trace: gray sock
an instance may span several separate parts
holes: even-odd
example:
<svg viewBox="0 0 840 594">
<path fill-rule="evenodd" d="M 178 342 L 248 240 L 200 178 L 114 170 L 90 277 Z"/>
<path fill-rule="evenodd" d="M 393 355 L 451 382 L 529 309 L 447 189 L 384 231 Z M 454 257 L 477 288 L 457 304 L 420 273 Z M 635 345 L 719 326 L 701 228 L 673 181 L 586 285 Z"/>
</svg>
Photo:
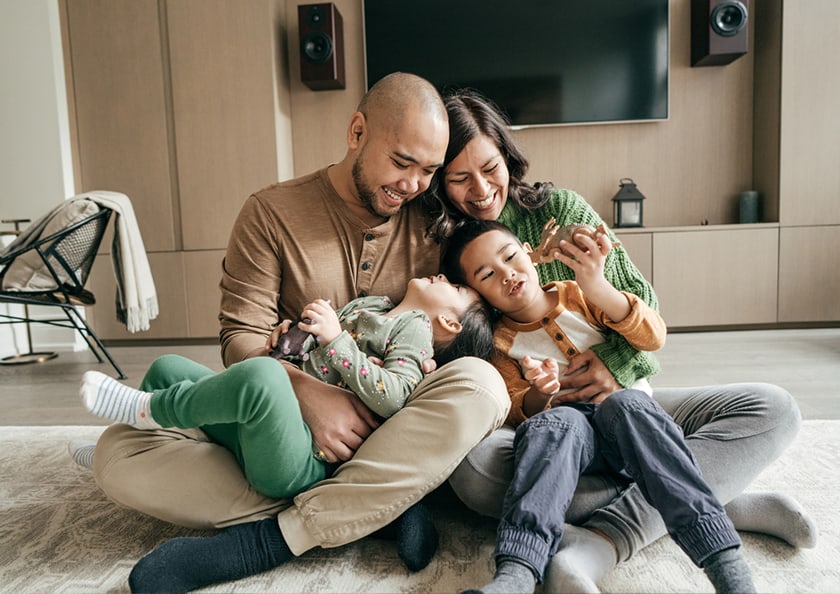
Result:
<svg viewBox="0 0 840 594">
<path fill-rule="evenodd" d="M 804 548 L 812 548 L 816 546 L 818 529 L 815 522 L 795 499 L 787 495 L 773 492 L 742 493 L 724 507 L 736 529 L 746 531 L 768 534 L 783 540 L 795 547 Z"/>
<path fill-rule="evenodd" d="M 497 568 L 493 581 L 478 590 L 466 590 L 461 594 L 498 594 L 521 593 L 534 593 L 536 586 L 536 579 L 533 571 L 527 564 L 512 558 L 506 557 L 500 559 L 497 563 Z"/>
<path fill-rule="evenodd" d="M 617 554 L 613 543 L 606 538 L 590 530 L 566 524 L 559 551 L 550 561 L 545 579 L 544 592 L 562 592 L 568 594 L 590 594 L 600 592 L 597 585 L 617 564 Z"/>
<path fill-rule="evenodd" d="M 707 558 L 703 565 L 703 569 L 718 594 L 755 594 L 756 590 L 749 567 L 739 548 L 735 547 L 718 552 Z"/>
</svg>

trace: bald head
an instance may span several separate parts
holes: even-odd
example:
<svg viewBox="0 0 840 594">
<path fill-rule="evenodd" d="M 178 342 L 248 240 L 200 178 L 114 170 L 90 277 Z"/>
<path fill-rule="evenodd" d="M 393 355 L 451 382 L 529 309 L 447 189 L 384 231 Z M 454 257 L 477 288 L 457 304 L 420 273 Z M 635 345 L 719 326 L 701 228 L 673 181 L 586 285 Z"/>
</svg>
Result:
<svg viewBox="0 0 840 594">
<path fill-rule="evenodd" d="M 375 83 L 362 99 L 356 109 L 370 121 L 390 129 L 402 122 L 407 114 L 421 115 L 444 122 L 448 121 L 446 109 L 439 93 L 430 82 L 416 75 L 399 72 L 388 75 Z"/>
</svg>

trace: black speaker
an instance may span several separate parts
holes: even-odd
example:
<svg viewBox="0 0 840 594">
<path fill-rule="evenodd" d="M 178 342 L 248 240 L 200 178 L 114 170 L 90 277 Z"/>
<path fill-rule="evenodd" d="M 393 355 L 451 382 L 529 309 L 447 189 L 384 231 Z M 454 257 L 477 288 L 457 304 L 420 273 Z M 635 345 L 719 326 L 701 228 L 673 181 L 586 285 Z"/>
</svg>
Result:
<svg viewBox="0 0 840 594">
<path fill-rule="evenodd" d="M 749 0 L 692 0 L 691 9 L 691 66 L 714 66 L 728 64 L 747 53 L 748 45 Z"/>
<path fill-rule="evenodd" d="M 343 41 L 343 24 L 341 15 L 332 3 L 298 5 L 299 24 L 301 81 L 314 91 L 341 89 L 345 89 L 345 75 Z"/>
</svg>

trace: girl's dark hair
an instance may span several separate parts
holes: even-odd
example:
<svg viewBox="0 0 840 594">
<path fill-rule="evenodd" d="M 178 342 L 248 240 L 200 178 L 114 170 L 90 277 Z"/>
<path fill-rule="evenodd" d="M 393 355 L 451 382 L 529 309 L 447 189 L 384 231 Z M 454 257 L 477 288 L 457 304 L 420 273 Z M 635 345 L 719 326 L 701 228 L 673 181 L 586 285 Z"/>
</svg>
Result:
<svg viewBox="0 0 840 594">
<path fill-rule="evenodd" d="M 436 364 L 440 367 L 458 358 L 465 356 L 474 356 L 490 362 L 494 350 L 493 335 L 494 316 L 493 311 L 483 298 L 479 297 L 474 304 L 469 307 L 461 317 L 460 322 L 462 326 L 461 332 L 445 347 L 435 350 L 434 357 Z"/>
<path fill-rule="evenodd" d="M 505 225 L 497 221 L 470 219 L 464 219 L 455 225 L 451 234 L 445 243 L 441 259 L 440 269 L 452 283 L 470 285 L 460 261 L 463 252 L 470 243 L 485 233 L 496 230 L 506 233 L 517 243 L 521 243 L 517 236 Z"/>
<path fill-rule="evenodd" d="M 462 89 L 448 94 L 444 99 L 449 121 L 450 138 L 443 165 L 434 175 L 434 182 L 426 193 L 426 201 L 436 217 L 428 229 L 428 233 L 440 242 L 450 235 L 458 221 L 466 217 L 452 206 L 446 195 L 444 182 L 445 167 L 455 159 L 469 142 L 479 135 L 484 135 L 493 141 L 503 156 L 509 172 L 509 183 L 508 198 L 521 208 L 530 210 L 542 206 L 548 199 L 552 183 L 529 184 L 523 180 L 529 166 L 529 162 L 513 137 L 507 117 L 494 103 L 477 92 L 469 89 Z"/>
</svg>

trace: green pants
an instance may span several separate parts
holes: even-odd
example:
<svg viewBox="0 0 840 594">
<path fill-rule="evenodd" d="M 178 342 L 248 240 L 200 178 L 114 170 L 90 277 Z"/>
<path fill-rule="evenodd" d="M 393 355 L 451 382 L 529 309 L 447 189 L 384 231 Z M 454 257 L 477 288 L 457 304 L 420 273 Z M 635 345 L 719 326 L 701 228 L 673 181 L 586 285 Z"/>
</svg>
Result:
<svg viewBox="0 0 840 594">
<path fill-rule="evenodd" d="M 256 490 L 272 498 L 284 498 L 293 496 L 326 477 L 329 465 L 313 457 L 313 445 L 310 430 L 304 421 L 292 385 L 282 364 L 270 357 L 257 357 L 238 363 L 219 373 L 188 359 L 175 355 L 165 355 L 154 361 L 144 377 L 140 389 L 154 394 L 150 402 L 153 419 L 164 427 L 200 428 L 212 439 L 230 450 L 241 466 L 246 477 Z"/>
</svg>

